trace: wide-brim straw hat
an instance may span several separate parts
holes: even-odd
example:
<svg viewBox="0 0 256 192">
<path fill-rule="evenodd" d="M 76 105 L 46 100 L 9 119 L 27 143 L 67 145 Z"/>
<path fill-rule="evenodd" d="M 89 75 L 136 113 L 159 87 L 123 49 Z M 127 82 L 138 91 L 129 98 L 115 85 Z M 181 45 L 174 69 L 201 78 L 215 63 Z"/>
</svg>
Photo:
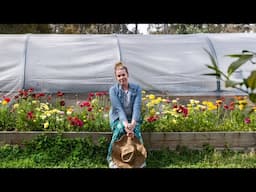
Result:
<svg viewBox="0 0 256 192">
<path fill-rule="evenodd" d="M 120 168 L 138 168 L 142 166 L 142 165 L 145 161 L 147 157 L 147 152 L 143 144 L 134 136 L 135 137 L 128 136 L 125 134 L 118 140 L 113 143 L 112 152 L 112 159 L 115 164 Z"/>
</svg>

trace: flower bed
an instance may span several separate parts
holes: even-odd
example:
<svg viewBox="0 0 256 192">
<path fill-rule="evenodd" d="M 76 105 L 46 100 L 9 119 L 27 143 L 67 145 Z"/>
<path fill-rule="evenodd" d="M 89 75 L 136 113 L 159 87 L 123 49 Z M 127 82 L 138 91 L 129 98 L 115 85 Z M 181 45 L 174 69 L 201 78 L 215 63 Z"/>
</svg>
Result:
<svg viewBox="0 0 256 192">
<path fill-rule="evenodd" d="M 21 90 L 12 98 L 4 96 L 0 102 L 0 131 L 53 131 L 66 132 L 75 131 L 80 132 L 85 131 L 102 132 L 106 132 L 110 131 L 109 124 L 109 114 L 110 105 L 108 95 L 106 92 L 89 93 L 86 98 L 78 98 L 72 103 L 66 101 L 65 94 L 60 92 L 51 95 L 43 93 L 35 93 L 33 89 Z M 215 131 L 256 131 L 256 115 L 254 106 L 248 105 L 247 97 L 235 96 L 227 99 L 223 97 L 215 100 L 204 100 L 202 101 L 191 98 L 184 101 L 179 98 L 172 99 L 168 96 L 162 97 L 151 94 L 146 94 L 143 90 L 142 107 L 142 116 L 143 120 L 142 127 L 142 132 L 180 132 Z M 247 113 L 250 109 L 251 113 Z"/>
</svg>

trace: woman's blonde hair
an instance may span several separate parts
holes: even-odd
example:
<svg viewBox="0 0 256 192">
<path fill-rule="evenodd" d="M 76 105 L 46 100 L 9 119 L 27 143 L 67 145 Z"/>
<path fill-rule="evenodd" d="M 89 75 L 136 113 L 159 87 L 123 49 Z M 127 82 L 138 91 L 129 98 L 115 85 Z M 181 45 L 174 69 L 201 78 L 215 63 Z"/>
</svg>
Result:
<svg viewBox="0 0 256 192">
<path fill-rule="evenodd" d="M 124 69 L 127 73 L 128 75 L 128 68 L 120 61 L 116 63 L 115 66 L 115 73 L 118 69 L 122 69 L 120 70 Z"/>
</svg>

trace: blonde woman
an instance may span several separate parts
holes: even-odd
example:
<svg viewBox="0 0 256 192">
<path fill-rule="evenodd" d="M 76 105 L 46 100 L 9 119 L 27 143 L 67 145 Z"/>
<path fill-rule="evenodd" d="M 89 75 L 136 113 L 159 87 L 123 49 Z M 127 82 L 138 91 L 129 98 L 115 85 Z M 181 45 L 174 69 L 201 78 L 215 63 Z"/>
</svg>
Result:
<svg viewBox="0 0 256 192">
<path fill-rule="evenodd" d="M 111 156 L 112 152 L 112 147 L 114 142 L 121 138 L 122 135 L 127 134 L 127 136 L 133 137 L 135 136 L 143 145 L 143 141 L 141 133 L 141 128 L 140 130 L 142 120 L 141 119 L 141 89 L 139 85 L 132 83 L 128 82 L 129 74 L 128 69 L 121 61 L 115 64 L 114 72 L 117 82 L 109 89 L 109 93 L 111 105 L 109 117 L 110 117 L 110 121 L 111 129 L 113 134 L 108 150 L 107 160 L 110 168 L 118 168 L 116 164 L 112 160 Z M 145 167 L 145 161 L 141 166 L 141 167 Z"/>
</svg>

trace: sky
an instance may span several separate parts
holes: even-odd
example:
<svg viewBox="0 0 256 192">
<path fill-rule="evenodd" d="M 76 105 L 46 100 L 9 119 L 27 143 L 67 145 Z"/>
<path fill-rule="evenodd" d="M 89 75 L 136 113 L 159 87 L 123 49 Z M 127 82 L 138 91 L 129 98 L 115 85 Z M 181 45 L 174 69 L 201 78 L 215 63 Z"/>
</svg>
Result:
<svg viewBox="0 0 256 192">
<path fill-rule="evenodd" d="M 138 24 L 138 29 L 140 33 L 144 34 L 148 34 L 147 30 L 148 24 Z M 134 28 L 135 28 L 135 24 L 128 24 L 128 29 L 131 30 Z"/>
</svg>

